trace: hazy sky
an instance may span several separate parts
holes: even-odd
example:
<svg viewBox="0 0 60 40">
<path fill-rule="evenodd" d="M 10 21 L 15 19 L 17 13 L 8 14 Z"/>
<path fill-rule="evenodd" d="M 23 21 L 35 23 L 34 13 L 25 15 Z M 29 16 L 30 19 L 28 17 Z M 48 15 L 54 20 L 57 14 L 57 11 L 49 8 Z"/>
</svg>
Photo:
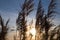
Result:
<svg viewBox="0 0 60 40">
<path fill-rule="evenodd" d="M 22 4 L 24 1 L 25 0 L 0 0 L 0 13 L 5 21 L 9 18 L 10 18 L 10 22 L 9 25 L 14 26 L 16 26 L 16 20 L 19 12 L 21 8 Z M 45 11 L 47 11 L 47 8 L 50 1 L 48 0 L 42 0 L 42 3 L 44 7 Z M 34 14 L 31 14 L 30 18 L 34 16 L 36 12 L 36 8 L 38 3 L 38 0 L 34 0 L 35 9 L 32 13 Z M 56 16 L 54 22 L 56 24 L 60 24 L 60 14 Z M 60 9 L 60 6 L 58 2 L 58 9 L 57 9 L 59 13 Z M 58 1 L 60 2 L 59 0 Z"/>
</svg>

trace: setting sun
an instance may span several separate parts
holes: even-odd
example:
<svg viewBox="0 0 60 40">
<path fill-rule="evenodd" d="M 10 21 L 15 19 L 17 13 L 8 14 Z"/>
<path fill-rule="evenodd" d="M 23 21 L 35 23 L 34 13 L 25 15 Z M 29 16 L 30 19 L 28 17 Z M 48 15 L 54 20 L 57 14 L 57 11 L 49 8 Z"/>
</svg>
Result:
<svg viewBox="0 0 60 40">
<path fill-rule="evenodd" d="M 32 28 L 30 31 L 30 32 L 34 37 L 36 35 L 36 31 L 35 28 Z"/>
</svg>

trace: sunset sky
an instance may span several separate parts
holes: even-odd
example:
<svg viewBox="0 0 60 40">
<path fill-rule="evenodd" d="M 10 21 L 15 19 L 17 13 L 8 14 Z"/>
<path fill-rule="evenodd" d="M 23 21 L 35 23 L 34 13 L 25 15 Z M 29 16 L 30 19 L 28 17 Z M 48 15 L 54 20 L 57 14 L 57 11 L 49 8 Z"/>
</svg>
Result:
<svg viewBox="0 0 60 40">
<path fill-rule="evenodd" d="M 16 26 L 16 21 L 18 14 L 21 9 L 22 5 L 24 1 L 25 0 L 0 0 L 0 15 L 2 15 L 2 16 L 6 22 L 8 18 L 9 19 L 10 17 L 10 21 L 9 25 L 12 26 Z M 56 16 L 54 20 L 54 22 L 56 25 L 60 24 L 60 11 L 59 13 L 60 9 L 59 7 L 60 7 L 59 3 L 60 5 L 59 1 L 60 2 L 59 0 L 58 1 L 57 9 L 58 8 L 57 10 L 59 14 L 57 15 Z M 34 0 L 34 11 L 30 13 L 32 13 L 29 17 L 30 20 L 32 16 L 33 17 L 34 17 L 36 13 L 37 6 L 38 2 L 38 0 Z M 42 0 L 42 3 L 46 12 L 44 13 L 47 13 L 47 8 L 50 1 L 48 0 Z"/>
</svg>

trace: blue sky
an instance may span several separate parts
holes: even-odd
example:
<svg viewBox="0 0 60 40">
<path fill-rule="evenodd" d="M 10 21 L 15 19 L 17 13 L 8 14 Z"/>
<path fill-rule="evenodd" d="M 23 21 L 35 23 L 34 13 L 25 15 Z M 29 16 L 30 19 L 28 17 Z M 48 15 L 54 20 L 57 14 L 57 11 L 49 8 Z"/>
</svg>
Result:
<svg viewBox="0 0 60 40">
<path fill-rule="evenodd" d="M 9 25 L 12 26 L 16 26 L 16 20 L 19 12 L 24 1 L 25 0 L 0 0 L 0 13 L 5 21 L 8 21 L 6 20 L 10 18 L 10 22 Z M 34 16 L 36 12 L 38 1 L 39 0 L 34 0 L 34 3 L 35 11 L 34 11 L 30 13 L 34 13 L 30 15 L 30 18 Z M 48 0 L 42 0 L 42 3 L 44 7 L 45 11 L 47 11 L 47 8 L 50 1 Z M 58 24 L 56 25 L 60 24 L 60 13 L 58 16 L 57 14 L 54 20 L 54 24 Z M 60 7 L 59 3 L 60 1 L 58 0 L 58 10 L 57 8 L 58 12 L 60 11 Z"/>
</svg>

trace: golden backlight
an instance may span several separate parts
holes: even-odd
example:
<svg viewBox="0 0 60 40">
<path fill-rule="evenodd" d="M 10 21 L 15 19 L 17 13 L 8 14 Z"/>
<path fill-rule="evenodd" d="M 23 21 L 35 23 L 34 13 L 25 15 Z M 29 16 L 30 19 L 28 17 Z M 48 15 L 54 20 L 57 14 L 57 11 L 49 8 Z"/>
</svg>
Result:
<svg viewBox="0 0 60 40">
<path fill-rule="evenodd" d="M 30 32 L 34 37 L 36 35 L 36 31 L 35 28 L 32 28 L 30 31 Z"/>
</svg>

